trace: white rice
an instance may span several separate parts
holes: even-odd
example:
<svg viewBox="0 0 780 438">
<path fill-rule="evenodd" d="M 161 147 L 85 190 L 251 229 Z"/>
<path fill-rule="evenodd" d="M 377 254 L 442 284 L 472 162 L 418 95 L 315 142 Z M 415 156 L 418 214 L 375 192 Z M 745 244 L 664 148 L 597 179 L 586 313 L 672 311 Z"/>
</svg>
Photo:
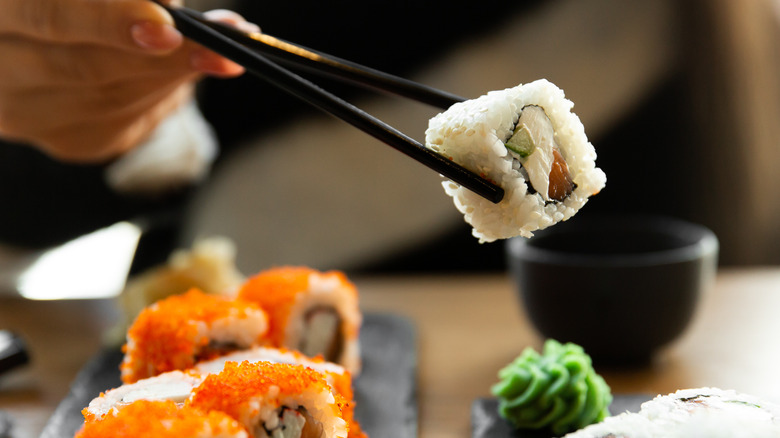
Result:
<svg viewBox="0 0 780 438">
<path fill-rule="evenodd" d="M 228 344 L 234 344 L 240 349 L 244 349 L 249 348 L 261 341 L 268 330 L 268 318 L 265 312 L 260 309 L 243 309 L 245 313 L 241 314 L 234 308 L 232 314 L 224 318 L 220 318 L 216 319 L 209 324 L 202 321 L 194 321 L 198 328 L 198 335 L 212 342 Z"/>
<path fill-rule="evenodd" d="M 267 394 L 261 395 L 249 402 L 243 412 L 242 417 L 243 423 L 252 430 L 256 430 L 262 425 L 269 429 L 275 427 L 278 420 L 277 413 L 278 408 L 283 406 L 294 411 L 302 407 L 306 409 L 313 419 L 322 425 L 324 431 L 322 438 L 346 438 L 348 434 L 348 427 L 344 419 L 334 415 L 331 408 L 336 402 L 333 393 L 325 389 L 319 392 L 307 389 L 297 394 Z"/>
<path fill-rule="evenodd" d="M 531 237 L 533 232 L 570 218 L 584 205 L 589 197 L 597 193 L 604 187 L 606 180 L 604 172 L 595 167 L 596 151 L 585 135 L 583 126 L 576 114 L 571 112 L 574 103 L 565 98 L 563 91 L 544 79 L 511 88 L 492 92 L 478 98 L 455 104 L 446 111 L 432 118 L 426 131 L 426 146 L 496 183 L 504 189 L 505 195 L 501 203 L 495 204 L 451 181 L 445 181 L 443 185 L 446 193 L 451 196 L 458 210 L 465 215 L 465 219 L 473 228 L 473 233 L 482 243 L 517 236 Z M 527 105 L 541 106 L 553 124 L 555 139 L 568 166 L 576 188 L 563 202 L 546 202 L 540 193 L 530 193 L 524 177 L 513 160 L 504 143 L 511 136 L 520 112 Z"/>
</svg>

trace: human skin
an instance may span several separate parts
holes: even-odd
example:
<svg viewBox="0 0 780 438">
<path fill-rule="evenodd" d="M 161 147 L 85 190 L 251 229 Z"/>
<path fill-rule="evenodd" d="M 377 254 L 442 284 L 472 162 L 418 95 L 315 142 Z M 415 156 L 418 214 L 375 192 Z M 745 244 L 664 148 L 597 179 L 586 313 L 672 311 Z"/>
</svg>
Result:
<svg viewBox="0 0 780 438">
<path fill-rule="evenodd" d="M 160 6 L 148 0 L 0 0 L 0 74 L 0 137 L 28 144 L 59 160 L 86 163 L 107 161 L 118 156 L 142 142 L 166 116 L 192 97 L 195 82 L 204 75 L 234 77 L 243 73 L 243 68 L 184 38 L 174 27 L 172 17 Z M 247 23 L 237 14 L 226 11 L 213 11 L 208 15 L 213 19 L 255 30 L 256 26 Z"/>
</svg>

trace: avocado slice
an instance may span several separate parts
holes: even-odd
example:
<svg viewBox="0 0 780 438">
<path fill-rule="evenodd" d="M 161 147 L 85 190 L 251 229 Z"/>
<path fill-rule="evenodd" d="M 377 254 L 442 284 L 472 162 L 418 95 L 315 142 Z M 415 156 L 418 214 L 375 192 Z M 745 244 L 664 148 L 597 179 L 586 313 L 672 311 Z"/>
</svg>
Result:
<svg viewBox="0 0 780 438">
<path fill-rule="evenodd" d="M 518 124 L 511 138 L 505 142 L 505 146 L 510 150 L 518 154 L 520 157 L 525 158 L 529 156 L 534 151 L 535 147 L 530 131 L 525 125 Z"/>
</svg>

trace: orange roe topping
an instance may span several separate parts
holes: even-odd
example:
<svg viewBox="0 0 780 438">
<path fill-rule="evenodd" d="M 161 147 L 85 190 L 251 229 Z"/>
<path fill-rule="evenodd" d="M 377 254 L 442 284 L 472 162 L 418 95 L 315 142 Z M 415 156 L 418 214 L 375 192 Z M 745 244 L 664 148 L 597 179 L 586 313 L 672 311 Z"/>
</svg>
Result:
<svg viewBox="0 0 780 438">
<path fill-rule="evenodd" d="M 342 408 L 343 418 L 347 421 L 349 429 L 349 438 L 366 438 L 367 436 L 362 430 L 358 422 L 354 417 L 355 404 L 352 385 L 352 378 L 350 372 L 346 370 L 342 373 L 328 372 L 323 373 L 328 375 L 328 379 L 331 383 L 334 392 L 342 398 Z"/>
<path fill-rule="evenodd" d="M 139 314 L 127 333 L 128 343 L 122 348 L 128 357 L 121 365 L 122 379 L 125 383 L 130 383 L 168 371 L 185 369 L 193 367 L 197 353 L 209 343 L 209 339 L 199 332 L 199 323 L 209 326 L 217 320 L 229 318 L 239 319 L 248 317 L 249 313 L 265 313 L 257 304 L 204 293 L 196 289 L 192 289 L 184 294 L 171 296 L 148 307 Z"/>
<path fill-rule="evenodd" d="M 321 374 L 309 368 L 299 365 L 244 361 L 240 364 L 233 362 L 227 362 L 222 372 L 210 375 L 195 389 L 188 403 L 192 406 L 205 410 L 216 410 L 224 412 L 237 419 L 243 418 L 242 413 L 249 407 L 251 400 L 264 399 L 264 404 L 277 408 L 282 406 L 281 399 L 287 396 L 292 396 L 308 392 L 316 394 L 325 391 L 332 392 Z M 339 394 L 335 394 L 336 403 L 331 406 L 333 414 L 338 417 L 342 417 L 340 405 L 345 403 Z"/>
<path fill-rule="evenodd" d="M 265 270 L 250 278 L 243 284 L 238 293 L 238 298 L 257 303 L 268 312 L 269 320 L 269 327 L 268 336 L 274 346 L 280 347 L 284 345 L 285 330 L 290 312 L 299 295 L 307 293 L 310 285 L 309 280 L 311 275 L 328 276 L 337 278 L 342 287 L 351 290 L 352 294 L 357 295 L 357 290 L 348 280 L 345 274 L 339 271 L 321 272 L 307 267 L 285 266 Z"/>
<path fill-rule="evenodd" d="M 339 395 L 343 399 L 342 410 L 344 420 L 347 421 L 349 428 L 349 438 L 367 438 L 367 435 L 362 430 L 358 422 L 354 417 L 355 406 L 354 395 L 352 384 L 352 374 L 347 370 L 343 368 L 343 372 L 325 371 L 319 371 L 304 364 L 308 368 L 310 368 L 323 374 L 335 393 Z M 323 364 L 328 363 L 319 355 L 312 358 L 304 355 L 296 350 L 290 350 L 283 347 L 276 348 L 281 352 L 292 354 L 298 361 L 319 364 Z"/>
<path fill-rule="evenodd" d="M 86 423 L 74 438 L 103 438 L 107 437 L 122 438 L 137 438 L 141 437 L 160 438 L 204 438 L 219 435 L 224 436 L 228 434 L 243 438 L 248 436 L 245 430 L 238 422 L 223 413 L 214 411 L 208 413 L 189 407 L 179 407 L 172 401 L 154 401 L 140 400 L 121 409 L 114 414 L 108 414 L 100 420 Z"/>
<path fill-rule="evenodd" d="M 348 427 L 348 438 L 368 438 L 368 435 L 361 429 L 360 425 L 354 417 L 350 417 L 347 421 Z M 345 416 L 346 418 L 346 413 Z"/>
</svg>

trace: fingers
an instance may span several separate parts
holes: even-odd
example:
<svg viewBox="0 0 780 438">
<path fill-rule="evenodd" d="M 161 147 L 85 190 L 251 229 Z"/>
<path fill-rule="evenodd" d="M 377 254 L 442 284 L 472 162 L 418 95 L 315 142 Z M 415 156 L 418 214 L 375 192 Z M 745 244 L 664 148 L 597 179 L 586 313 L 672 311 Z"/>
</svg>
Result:
<svg viewBox="0 0 780 438">
<path fill-rule="evenodd" d="M 113 114 L 106 117 L 97 124 L 88 123 L 47 131 L 44 135 L 40 144 L 43 150 L 52 157 L 63 161 L 85 163 L 100 163 L 119 156 L 146 139 L 165 117 L 188 100 L 192 94 L 192 87 L 188 85 L 174 87 L 173 91 L 168 91 L 165 99 L 148 99 L 138 105 L 144 117 L 137 117 L 133 114 Z M 83 132 L 90 132 L 89 141 L 85 142 Z"/>
<path fill-rule="evenodd" d="M 171 18 L 164 9 L 148 0 L 0 0 L 4 13 L 0 15 L 0 37 L 17 42 L 25 39 L 54 45 L 80 47 L 87 46 L 119 48 L 141 53 L 169 54 L 182 46 L 184 37 L 173 27 Z M 243 73 L 243 69 L 234 63 L 221 58 L 203 48 L 199 53 L 195 53 L 189 63 L 192 68 L 205 73 L 223 77 L 233 77 Z M 216 10 L 205 14 L 212 19 L 233 25 L 250 32 L 260 30 L 256 25 L 249 23 L 236 13 L 224 10 Z M 1 52 L 5 59 L 10 59 L 5 52 Z"/>
<path fill-rule="evenodd" d="M 12 91 L 32 87 L 85 87 L 102 86 L 127 80 L 188 75 L 195 72 L 223 77 L 233 77 L 243 73 L 242 67 L 192 42 L 187 42 L 177 50 L 166 56 L 150 56 L 119 51 L 101 46 L 69 45 L 57 45 L 32 40 L 0 38 L 0 53 L 4 59 L 13 60 L 13 63 L 0 63 L 0 90 Z"/>
<path fill-rule="evenodd" d="M 141 142 L 167 114 L 192 96 L 192 84 L 173 80 L 165 86 L 156 85 L 138 94 L 139 86 L 128 87 L 127 92 L 135 91 L 134 99 L 128 101 L 119 96 L 115 99 L 122 99 L 122 105 L 115 105 L 113 99 L 105 100 L 95 93 L 80 100 L 78 105 L 73 104 L 72 97 L 66 94 L 50 95 L 44 92 L 28 95 L 16 100 L 11 112 L 0 106 L 0 133 L 9 138 L 32 142 L 37 147 L 56 159 L 74 162 L 100 162 L 117 156 Z M 29 117 L 29 111 L 36 111 L 35 117 Z M 92 115 L 84 118 L 85 111 Z M 63 111 L 63 103 L 67 105 Z"/>
<path fill-rule="evenodd" d="M 150 21 L 141 21 L 134 24 L 130 27 L 130 34 L 135 44 L 141 48 L 153 53 L 164 53 L 177 47 L 181 44 L 183 38 L 179 31 L 170 25 L 157 23 Z"/>
<path fill-rule="evenodd" d="M 159 4 L 146 0 L 0 0 L 0 6 L 4 12 L 0 16 L 0 35 L 20 35 L 35 39 L 63 44 L 89 44 L 104 45 L 127 50 L 161 54 L 170 52 L 182 45 L 183 37 L 175 27 L 171 17 Z M 234 12 L 226 10 L 216 10 L 205 13 L 207 18 L 233 25 L 247 32 L 258 32 L 259 28 Z M 172 4 L 181 3 L 176 1 L 167 1 Z"/>
<path fill-rule="evenodd" d="M 244 72 L 242 67 L 182 37 L 163 8 L 148 0 L 0 0 L 0 57 L 10 62 L 0 62 L 0 135 L 32 143 L 61 159 L 82 161 L 107 158 L 132 147 L 146 135 L 182 100 L 182 89 L 189 89 L 201 73 L 231 78 Z M 258 27 L 247 22 L 239 15 L 225 10 L 208 13 L 212 19 L 231 24 L 250 32 L 258 31 Z"/>
<path fill-rule="evenodd" d="M 0 16 L 0 34 L 22 35 L 41 40 L 62 43 L 88 43 L 106 45 L 136 51 L 143 51 L 157 53 L 165 53 L 181 45 L 183 37 L 175 28 L 171 17 L 162 7 L 150 1 L 142 0 L 0 0 L 3 12 Z"/>
<path fill-rule="evenodd" d="M 227 59 L 222 57 L 207 49 L 201 47 L 201 50 L 194 52 L 192 58 L 193 66 L 199 71 L 213 76 L 222 77 L 234 77 L 244 73 L 243 67 Z M 207 19 L 233 26 L 245 32 L 249 33 L 260 32 L 260 28 L 255 24 L 247 21 L 239 14 L 233 11 L 222 9 L 206 11 L 204 15 Z"/>
<path fill-rule="evenodd" d="M 35 89 L 30 89 L 18 94 L 9 94 L 0 103 L 0 131 L 8 135 L 33 135 L 38 132 L 75 125 L 84 121 L 98 125 L 107 117 L 114 117 L 120 114 L 134 114 L 138 117 L 143 116 L 142 107 L 161 99 L 174 88 L 189 80 L 178 76 L 173 76 L 166 78 L 140 79 L 108 85 L 103 87 L 58 89 L 57 87 L 46 87 Z"/>
<path fill-rule="evenodd" d="M 19 40 L 13 41 L 3 38 L 0 42 L 0 51 L 5 59 L 14 59 L 13 64 L 0 65 L 0 89 L 18 90 L 30 87 L 85 87 L 100 86 L 120 81 L 157 75 L 187 74 L 195 71 L 190 58 L 192 52 L 197 49 L 192 45 L 189 50 L 178 50 L 167 56 L 161 57 L 147 56 L 118 51 L 106 47 L 90 46 L 55 45 L 29 40 Z"/>
<path fill-rule="evenodd" d="M 190 57 L 191 65 L 197 71 L 212 76 L 223 78 L 229 78 L 238 76 L 244 73 L 245 69 L 241 66 L 207 49 L 201 47 L 193 51 Z"/>
</svg>

